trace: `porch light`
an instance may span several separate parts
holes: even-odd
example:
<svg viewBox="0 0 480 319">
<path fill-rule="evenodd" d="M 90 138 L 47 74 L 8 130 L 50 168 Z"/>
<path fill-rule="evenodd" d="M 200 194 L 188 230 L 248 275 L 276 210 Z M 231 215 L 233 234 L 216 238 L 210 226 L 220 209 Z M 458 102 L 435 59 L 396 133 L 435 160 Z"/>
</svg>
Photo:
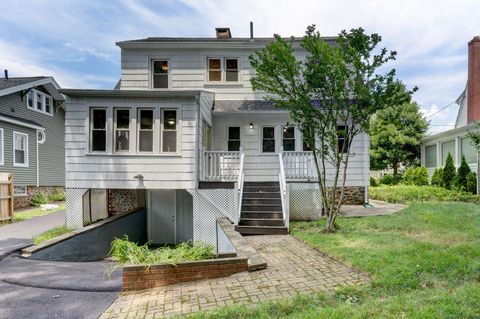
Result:
<svg viewBox="0 0 480 319">
<path fill-rule="evenodd" d="M 167 120 L 167 124 L 171 125 L 171 126 L 175 125 L 176 121 L 175 123 L 175 118 L 168 118 Z"/>
<path fill-rule="evenodd" d="M 253 129 L 254 127 L 253 123 L 250 123 L 249 126 L 250 129 Z"/>
</svg>

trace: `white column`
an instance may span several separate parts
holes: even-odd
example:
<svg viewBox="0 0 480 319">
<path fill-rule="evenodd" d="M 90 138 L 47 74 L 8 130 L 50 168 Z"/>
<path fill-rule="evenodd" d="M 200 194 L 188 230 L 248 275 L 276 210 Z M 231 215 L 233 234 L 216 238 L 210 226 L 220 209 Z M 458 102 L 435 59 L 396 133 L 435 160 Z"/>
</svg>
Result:
<svg viewBox="0 0 480 319">
<path fill-rule="evenodd" d="M 454 159 L 455 163 L 455 167 L 459 167 L 461 163 L 461 144 L 460 137 L 456 137 L 455 140 L 455 155 Z"/>
</svg>

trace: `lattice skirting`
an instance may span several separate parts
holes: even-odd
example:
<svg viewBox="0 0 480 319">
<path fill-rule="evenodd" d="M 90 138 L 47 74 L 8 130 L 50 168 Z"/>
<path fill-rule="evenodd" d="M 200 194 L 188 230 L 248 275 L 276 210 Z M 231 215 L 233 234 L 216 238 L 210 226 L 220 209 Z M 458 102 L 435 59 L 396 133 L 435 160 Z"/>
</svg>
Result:
<svg viewBox="0 0 480 319">
<path fill-rule="evenodd" d="M 198 189 L 197 191 L 202 195 L 212 201 L 216 206 L 224 211 L 228 218 L 232 221 L 237 220 L 238 214 L 238 206 L 237 189 L 235 188 L 233 189 Z"/>
<path fill-rule="evenodd" d="M 321 218 L 321 207 L 322 207 L 318 185 L 311 183 L 291 183 L 287 185 L 289 189 L 289 208 L 290 220 L 317 220 Z"/>
<path fill-rule="evenodd" d="M 84 188 L 66 188 L 66 226 L 70 228 L 77 229 L 82 228 L 84 224 L 83 218 L 84 214 L 83 213 L 83 196 L 88 189 Z"/>
</svg>

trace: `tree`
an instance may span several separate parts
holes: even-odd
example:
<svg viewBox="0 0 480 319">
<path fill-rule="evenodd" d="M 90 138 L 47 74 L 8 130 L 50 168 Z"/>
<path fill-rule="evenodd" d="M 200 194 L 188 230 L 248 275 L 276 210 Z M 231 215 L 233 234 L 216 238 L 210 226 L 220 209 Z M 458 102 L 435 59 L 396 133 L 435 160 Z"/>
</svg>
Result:
<svg viewBox="0 0 480 319">
<path fill-rule="evenodd" d="M 478 121 L 477 121 L 474 129 L 469 131 L 468 133 L 468 137 L 470 137 L 472 145 L 476 147 L 477 151 L 477 170 L 476 179 L 477 177 L 476 184 L 476 189 L 474 193 L 480 194 L 480 188 L 479 190 L 480 182 L 480 158 L 479 154 L 480 150 L 480 122 Z M 471 181 L 469 185 L 472 185 Z"/>
<path fill-rule="evenodd" d="M 457 171 L 457 176 L 456 183 L 458 187 L 464 190 L 468 189 L 467 188 L 467 179 L 468 175 L 471 171 L 470 167 L 469 166 L 466 161 L 464 156 L 462 156 L 461 163 Z"/>
<path fill-rule="evenodd" d="M 394 169 L 394 174 L 398 174 L 398 168 L 400 164 L 409 165 L 418 165 L 420 157 L 421 141 L 426 134 L 429 124 L 421 112 L 417 103 L 412 102 L 390 107 L 379 111 L 371 118 L 370 127 L 371 149 L 370 147 L 371 163 L 371 168 L 379 170 L 390 167 Z"/>
<path fill-rule="evenodd" d="M 436 168 L 431 178 L 431 185 L 433 186 L 437 186 L 442 187 L 443 185 L 443 168 Z"/>
<path fill-rule="evenodd" d="M 472 193 L 472 194 L 476 194 L 477 192 L 477 177 L 475 173 L 474 172 L 470 172 L 467 176 L 467 187 L 466 191 Z"/>
<path fill-rule="evenodd" d="M 304 140 L 311 148 L 317 173 L 321 199 L 326 217 L 326 232 L 335 231 L 335 221 L 343 201 L 348 164 L 350 159 L 352 142 L 358 134 L 368 131 L 370 117 L 376 112 L 389 106 L 410 101 L 412 92 L 399 90 L 403 86 L 395 77 L 395 71 L 391 70 L 385 73 L 380 73 L 386 63 L 395 59 L 396 52 L 385 49 L 376 50 L 382 38 L 377 34 L 368 35 L 360 28 L 341 32 L 336 39 L 336 44 L 332 46 L 325 41 L 313 25 L 307 28 L 306 34 L 300 42 L 305 60 L 299 60 L 294 56 L 295 49 L 300 49 L 293 39 L 289 40 L 276 35 L 273 41 L 249 57 L 251 65 L 256 71 L 251 80 L 253 89 L 267 92 L 266 99 L 275 103 L 276 107 L 288 110 L 291 118 L 301 130 Z M 327 170 L 330 177 L 327 183 Z"/>
<path fill-rule="evenodd" d="M 456 177 L 456 172 L 452 157 L 450 153 L 449 152 L 446 160 L 445 165 L 443 169 L 443 184 L 445 188 L 450 189 L 454 186 L 455 181 Z"/>
</svg>

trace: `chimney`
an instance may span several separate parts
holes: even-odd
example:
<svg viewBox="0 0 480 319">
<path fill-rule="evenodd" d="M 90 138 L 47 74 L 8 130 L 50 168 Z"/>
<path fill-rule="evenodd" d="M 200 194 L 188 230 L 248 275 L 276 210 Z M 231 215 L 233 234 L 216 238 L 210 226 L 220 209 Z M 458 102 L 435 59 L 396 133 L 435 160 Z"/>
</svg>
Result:
<svg viewBox="0 0 480 319">
<path fill-rule="evenodd" d="M 252 41 L 254 37 L 253 32 L 253 23 L 254 22 L 250 21 L 250 38 Z"/>
<path fill-rule="evenodd" d="M 475 36 L 468 44 L 468 70 L 467 93 L 467 123 L 471 123 L 480 120 L 480 36 Z"/>
<path fill-rule="evenodd" d="M 4 71 L 5 81 L 8 80 L 8 71 L 6 68 Z"/>
<path fill-rule="evenodd" d="M 232 38 L 230 30 L 230 28 L 226 27 L 224 28 L 216 28 L 216 38 L 219 39 L 228 39 Z"/>
</svg>

